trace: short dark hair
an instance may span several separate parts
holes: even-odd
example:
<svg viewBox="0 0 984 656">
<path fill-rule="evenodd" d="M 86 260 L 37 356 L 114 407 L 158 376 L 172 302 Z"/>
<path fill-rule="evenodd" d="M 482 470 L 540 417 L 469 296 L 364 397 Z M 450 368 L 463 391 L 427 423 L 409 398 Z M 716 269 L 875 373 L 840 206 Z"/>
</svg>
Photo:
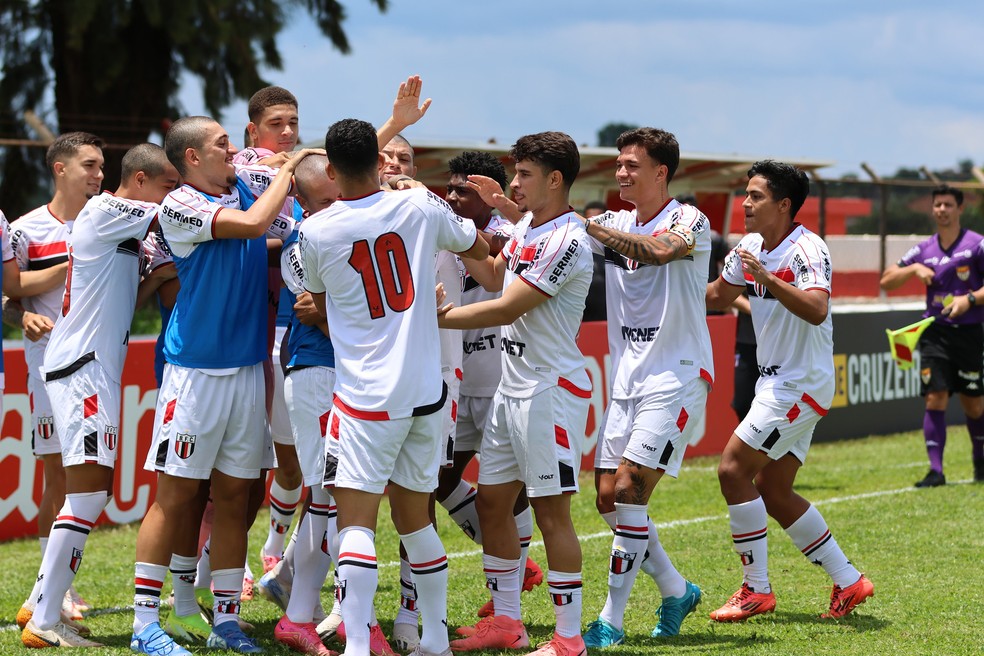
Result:
<svg viewBox="0 0 984 656">
<path fill-rule="evenodd" d="M 790 214 L 794 219 L 809 194 L 810 188 L 809 180 L 805 172 L 792 165 L 772 160 L 762 160 L 754 163 L 747 173 L 749 180 L 756 176 L 760 176 L 765 179 L 773 200 L 778 201 L 788 198 L 791 202 Z"/>
<path fill-rule="evenodd" d="M 349 177 L 359 177 L 367 174 L 375 175 L 378 168 L 379 151 L 376 130 L 371 124 L 365 121 L 350 118 L 338 121 L 329 127 L 325 140 L 325 149 L 332 166 L 343 175 Z"/>
<path fill-rule="evenodd" d="M 155 144 L 143 143 L 129 149 L 122 159 L 121 166 L 121 180 L 126 181 L 141 170 L 150 178 L 155 178 L 164 173 L 166 164 L 168 160 L 163 148 Z"/>
<path fill-rule="evenodd" d="M 963 191 L 946 184 L 942 184 L 932 189 L 932 198 L 935 200 L 937 196 L 946 195 L 950 195 L 954 197 L 958 207 L 962 207 L 964 200 L 964 196 Z"/>
<path fill-rule="evenodd" d="M 46 153 L 46 165 L 52 173 L 55 162 L 62 162 L 78 153 L 83 146 L 93 146 L 102 150 L 105 144 L 102 138 L 90 133 L 77 131 L 63 134 L 56 138 L 49 146 Z"/>
<path fill-rule="evenodd" d="M 167 158 L 176 169 L 181 176 L 186 176 L 185 153 L 188 148 L 201 149 L 204 145 L 205 135 L 209 125 L 216 123 L 211 117 L 201 116 L 191 116 L 179 119 L 172 124 L 165 135 L 164 148 Z"/>
<path fill-rule="evenodd" d="M 566 187 L 571 187 L 577 176 L 580 166 L 579 152 L 576 144 L 570 136 L 561 132 L 549 131 L 524 136 L 517 140 L 510 150 L 510 157 L 516 162 L 531 161 L 541 166 L 548 172 L 556 170 L 561 173 Z"/>
<path fill-rule="evenodd" d="M 585 214 L 592 209 L 597 209 L 605 213 L 608 209 L 607 205 L 604 201 L 598 200 L 594 200 L 587 203 L 584 208 L 582 213 Z"/>
<path fill-rule="evenodd" d="M 482 151 L 465 151 L 448 161 L 449 174 L 466 176 L 471 175 L 481 175 L 493 179 L 505 190 L 507 183 L 507 176 L 505 168 L 501 161 L 490 153 Z"/>
<path fill-rule="evenodd" d="M 292 106 L 297 110 L 298 104 L 296 97 L 289 91 L 279 86 L 268 86 L 259 90 L 252 95 L 248 103 L 248 116 L 251 122 L 256 122 L 267 108 L 278 105 L 287 105 Z"/>
<path fill-rule="evenodd" d="M 664 130 L 648 127 L 640 127 L 623 132 L 616 140 L 616 148 L 620 150 L 631 145 L 639 145 L 645 149 L 649 157 L 656 162 L 667 167 L 667 183 L 671 182 L 679 165 L 680 153 L 678 141 L 673 134 Z"/>
</svg>

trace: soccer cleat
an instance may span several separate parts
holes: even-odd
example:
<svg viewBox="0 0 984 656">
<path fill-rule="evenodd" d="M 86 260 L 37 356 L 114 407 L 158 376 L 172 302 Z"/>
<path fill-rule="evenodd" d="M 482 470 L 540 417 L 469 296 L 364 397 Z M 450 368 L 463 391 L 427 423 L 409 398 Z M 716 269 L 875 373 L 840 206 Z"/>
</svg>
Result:
<svg viewBox="0 0 984 656">
<path fill-rule="evenodd" d="M 74 621 L 81 621 L 83 617 L 81 609 L 76 605 L 72 599 L 69 591 L 66 591 L 65 595 L 63 598 L 61 608 L 61 613 Z"/>
<path fill-rule="evenodd" d="M 102 644 L 89 640 L 73 631 L 61 622 L 57 622 L 52 628 L 45 630 L 38 628 L 31 619 L 26 624 L 21 634 L 21 641 L 27 648 L 41 648 L 64 647 L 68 648 L 81 647 L 102 647 Z"/>
<path fill-rule="evenodd" d="M 285 614 L 277 624 L 274 630 L 274 636 L 275 640 L 295 651 L 313 656 L 338 656 L 338 653 L 325 647 L 320 640 L 313 622 L 309 623 L 293 623 Z"/>
<path fill-rule="evenodd" d="M 719 609 L 710 613 L 710 618 L 715 621 L 722 622 L 735 622 L 745 620 L 753 616 L 774 611 L 776 604 L 774 593 L 758 593 L 751 589 L 747 584 L 743 583 L 740 589 Z"/>
<path fill-rule="evenodd" d="M 397 650 L 405 652 L 416 648 L 419 644 L 420 639 L 417 624 L 402 623 L 394 623 L 392 634 L 393 642 Z"/>
<path fill-rule="evenodd" d="M 585 656 L 587 652 L 586 644 L 580 635 L 572 637 L 561 637 L 555 633 L 553 638 L 548 642 L 542 645 L 535 651 L 526 656 Z"/>
<path fill-rule="evenodd" d="M 923 479 L 915 483 L 915 488 L 921 488 L 942 486 L 946 484 L 946 480 L 944 474 L 931 469 Z"/>
<path fill-rule="evenodd" d="M 524 578 L 521 591 L 526 592 L 531 591 L 534 587 L 540 585 L 543 580 L 543 572 L 537 563 L 528 557 L 526 563 L 524 574 Z"/>
<path fill-rule="evenodd" d="M 974 471 L 973 480 L 976 482 L 984 482 L 984 458 L 978 458 L 973 460 L 973 467 Z"/>
<path fill-rule="evenodd" d="M 370 653 L 374 656 L 398 656 L 391 647 L 380 625 L 377 623 L 370 628 Z"/>
<path fill-rule="evenodd" d="M 15 621 L 19 629 L 23 629 L 31 619 L 33 616 L 34 608 L 25 604 L 21 606 L 16 615 Z"/>
<path fill-rule="evenodd" d="M 477 612 L 477 616 L 481 618 L 489 617 L 494 615 L 494 604 L 493 600 L 490 600 L 484 604 L 480 608 Z"/>
<path fill-rule="evenodd" d="M 68 590 L 68 594 L 75 607 L 82 613 L 88 612 L 92 610 L 92 605 L 83 598 L 77 591 L 73 585 L 71 585 Z"/>
<path fill-rule="evenodd" d="M 84 637 L 91 635 L 91 630 L 86 626 L 73 620 L 62 611 L 60 617 L 61 622 L 67 626 L 71 630 Z M 18 610 L 15 621 L 19 629 L 23 629 L 33 617 L 34 608 L 25 604 Z"/>
<path fill-rule="evenodd" d="M 254 579 L 245 574 L 244 576 L 241 593 L 241 601 L 251 601 L 254 597 Z"/>
<path fill-rule="evenodd" d="M 342 621 L 340 610 L 338 612 L 333 608 L 332 613 L 318 624 L 316 630 L 323 643 L 327 643 L 334 639 Z"/>
<path fill-rule="evenodd" d="M 256 585 L 256 589 L 260 597 L 267 600 L 276 605 L 285 613 L 287 606 L 292 586 L 289 584 L 283 584 L 272 571 L 263 575 Z"/>
<path fill-rule="evenodd" d="M 214 596 L 210 589 L 206 588 L 195 588 L 194 592 L 196 600 L 201 612 L 210 625 L 214 618 Z"/>
<path fill-rule="evenodd" d="M 263 649 L 250 638 L 244 634 L 238 623 L 231 621 L 225 621 L 213 627 L 211 632 L 206 642 L 206 646 L 210 648 L 231 650 L 246 654 L 255 654 L 264 653 Z"/>
<path fill-rule="evenodd" d="M 282 560 L 283 556 L 267 555 L 264 548 L 261 548 L 260 555 L 264 574 L 268 573 L 275 568 L 278 563 Z"/>
<path fill-rule="evenodd" d="M 625 638 L 625 634 L 623 630 L 618 629 L 608 622 L 601 618 L 590 623 L 587 630 L 583 635 L 583 640 L 587 648 L 594 648 L 601 649 L 622 644 Z"/>
<path fill-rule="evenodd" d="M 690 581 L 686 581 L 686 593 L 680 597 L 666 597 L 662 599 L 662 604 L 656 611 L 658 623 L 651 633 L 651 637 L 661 638 L 679 635 L 681 624 L 685 617 L 694 611 L 701 601 L 702 595 L 700 588 Z"/>
<path fill-rule="evenodd" d="M 821 618 L 828 619 L 842 618 L 852 611 L 855 607 L 863 603 L 868 598 L 874 596 L 874 587 L 871 581 L 862 574 L 857 582 L 845 588 L 834 585 L 831 595 L 830 608 L 828 612 L 821 615 Z"/>
<path fill-rule="evenodd" d="M 171 612 L 168 616 L 163 627 L 166 633 L 177 639 L 189 642 L 201 642 L 207 640 L 211 632 L 211 626 L 200 613 L 195 613 L 180 617 L 177 613 Z"/>
<path fill-rule="evenodd" d="M 407 656 L 452 656 L 452 652 L 449 648 L 443 652 L 439 654 L 428 652 L 423 651 L 421 647 L 418 644 Z"/>
<path fill-rule="evenodd" d="M 161 627 L 158 622 L 147 625 L 141 632 L 132 634 L 130 646 L 132 651 L 150 656 L 191 656 L 191 652 L 175 642 Z"/>
<path fill-rule="evenodd" d="M 461 639 L 455 640 L 450 643 L 450 649 L 455 652 L 462 651 L 497 649 L 513 649 L 529 647 L 529 639 L 524 625 L 521 620 L 509 618 L 504 616 L 490 616 L 478 622 L 472 635 Z"/>
</svg>

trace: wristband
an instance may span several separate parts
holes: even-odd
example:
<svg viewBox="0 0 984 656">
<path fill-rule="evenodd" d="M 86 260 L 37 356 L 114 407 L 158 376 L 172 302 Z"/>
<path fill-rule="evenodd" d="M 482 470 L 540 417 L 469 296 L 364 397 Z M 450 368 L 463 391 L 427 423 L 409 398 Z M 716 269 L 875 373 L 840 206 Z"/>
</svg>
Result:
<svg viewBox="0 0 984 656">
<path fill-rule="evenodd" d="M 975 296 L 973 292 L 968 292 L 966 296 L 970 306 L 975 306 L 977 301 Z"/>
</svg>

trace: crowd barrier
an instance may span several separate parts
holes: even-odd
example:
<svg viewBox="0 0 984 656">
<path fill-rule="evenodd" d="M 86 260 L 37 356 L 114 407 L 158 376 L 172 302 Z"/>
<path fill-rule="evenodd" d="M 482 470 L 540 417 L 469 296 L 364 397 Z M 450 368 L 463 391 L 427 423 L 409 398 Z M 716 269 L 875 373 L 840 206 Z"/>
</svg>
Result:
<svg viewBox="0 0 984 656">
<path fill-rule="evenodd" d="M 900 373 L 890 361 L 884 329 L 904 325 L 918 318 L 918 312 L 912 309 L 870 308 L 837 308 L 834 318 L 838 394 L 828 417 L 819 423 L 816 440 L 833 440 L 910 430 L 921 425 L 922 405 L 919 399 L 919 367 Z M 131 340 L 122 382 L 122 411 L 118 458 L 113 494 L 100 522 L 125 523 L 141 520 L 154 496 L 155 476 L 143 469 L 144 458 L 150 445 L 157 391 L 153 373 L 153 340 Z M 6 385 L 0 447 L 0 541 L 35 535 L 42 487 L 42 468 L 31 452 L 30 404 L 26 390 L 26 372 L 22 349 L 13 347 L 5 351 Z M 737 421 L 730 405 L 733 388 L 735 318 L 726 315 L 707 318 L 714 347 L 715 383 L 708 399 L 703 428 L 687 452 L 687 457 L 720 454 Z M 597 430 L 608 396 L 607 372 L 610 368 L 605 322 L 584 323 L 579 338 L 593 386 L 588 422 L 584 433 L 582 469 L 592 469 Z M 949 420 L 960 421 L 958 411 Z"/>
</svg>

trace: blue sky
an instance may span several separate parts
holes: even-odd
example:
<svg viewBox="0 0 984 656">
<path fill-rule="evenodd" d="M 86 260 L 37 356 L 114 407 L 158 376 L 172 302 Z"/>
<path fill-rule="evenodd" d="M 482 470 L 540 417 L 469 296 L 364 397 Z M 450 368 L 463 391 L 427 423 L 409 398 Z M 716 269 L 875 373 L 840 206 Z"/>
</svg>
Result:
<svg viewBox="0 0 984 656">
<path fill-rule="evenodd" d="M 595 145 L 597 129 L 612 120 L 664 128 L 676 134 L 684 151 L 836 161 L 826 175 L 859 172 L 862 160 L 885 175 L 901 166 L 943 168 L 965 159 L 984 164 L 984 11 L 979 1 L 842 0 L 733 2 L 726 0 L 510 0 L 475 2 L 464 0 L 392 0 L 389 12 L 380 15 L 367 0 L 344 0 L 352 55 L 335 52 L 301 9 L 279 39 L 285 69 L 265 72 L 267 80 L 292 90 L 299 99 L 303 139 L 318 140 L 333 121 L 353 115 L 380 124 L 387 116 L 398 81 L 415 72 L 423 77 L 425 94 L 435 101 L 424 121 L 406 131 L 409 139 L 512 142 L 523 134 L 550 129 L 570 133 L 578 143 Z M 227 108 L 222 122 L 237 140 L 246 123 L 245 101 Z M 189 113 L 202 113 L 199 79 L 186 79 L 181 99 Z"/>
</svg>

